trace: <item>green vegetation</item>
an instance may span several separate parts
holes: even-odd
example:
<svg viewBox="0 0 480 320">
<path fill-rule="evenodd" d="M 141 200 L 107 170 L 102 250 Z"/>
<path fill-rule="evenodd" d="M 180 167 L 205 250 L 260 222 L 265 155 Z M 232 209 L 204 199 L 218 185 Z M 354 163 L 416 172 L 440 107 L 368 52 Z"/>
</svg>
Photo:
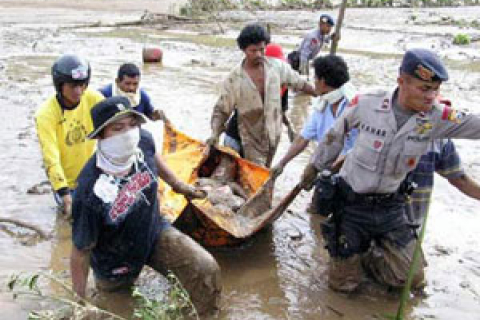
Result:
<svg viewBox="0 0 480 320">
<path fill-rule="evenodd" d="M 7 288 L 13 295 L 14 300 L 24 295 L 42 302 L 47 302 L 51 309 L 47 310 L 31 311 L 28 318 L 30 320 L 59 320 L 68 319 L 75 320 L 98 319 L 107 319 L 126 320 L 128 319 L 99 308 L 75 294 L 70 285 L 66 283 L 58 277 L 50 273 L 41 273 L 31 274 L 18 274 L 12 275 L 7 283 Z M 177 279 L 173 274 L 169 274 L 167 278 L 170 284 L 170 288 L 165 298 L 159 301 L 148 298 L 137 288 L 135 288 L 132 295 L 135 300 L 137 305 L 133 312 L 132 319 L 153 320 L 173 320 L 184 319 L 184 314 L 188 315 L 190 319 L 199 319 L 196 311 L 189 298 L 188 294 Z M 43 292 L 41 288 L 46 286 L 50 283 L 58 285 L 63 289 L 62 295 L 58 294 L 48 294 Z"/>
<path fill-rule="evenodd" d="M 273 5 L 271 1 L 261 0 L 189 0 L 189 2 L 185 7 L 181 8 L 181 14 L 189 16 L 201 13 L 209 13 L 218 12 L 223 10 L 242 9 L 259 10 L 284 9 L 312 9 L 333 8 L 332 0 L 279 0 Z M 348 7 L 435 7 L 458 6 L 467 6 L 480 5 L 480 0 L 348 0 Z"/>
<path fill-rule="evenodd" d="M 466 45 L 470 44 L 471 40 L 470 36 L 466 34 L 457 34 L 454 38 L 453 40 L 453 44 L 460 45 Z"/>
</svg>

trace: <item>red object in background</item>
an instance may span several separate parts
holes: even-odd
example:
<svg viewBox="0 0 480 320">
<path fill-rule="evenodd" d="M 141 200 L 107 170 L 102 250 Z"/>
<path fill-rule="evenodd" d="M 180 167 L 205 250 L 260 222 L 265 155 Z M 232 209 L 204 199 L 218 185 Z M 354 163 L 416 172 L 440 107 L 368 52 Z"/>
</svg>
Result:
<svg viewBox="0 0 480 320">
<path fill-rule="evenodd" d="M 287 61 L 283 53 L 283 50 L 281 46 L 277 44 L 271 43 L 265 47 L 265 54 L 266 56 L 276 58 L 282 60 L 286 62 Z M 282 86 L 281 92 L 281 96 L 283 96 L 287 89 L 287 87 L 286 86 Z"/>
<path fill-rule="evenodd" d="M 160 48 L 156 47 L 150 47 L 146 48 L 143 48 L 142 54 L 143 60 L 143 62 L 148 63 L 157 62 L 161 62 L 163 57 L 163 52 Z"/>
</svg>

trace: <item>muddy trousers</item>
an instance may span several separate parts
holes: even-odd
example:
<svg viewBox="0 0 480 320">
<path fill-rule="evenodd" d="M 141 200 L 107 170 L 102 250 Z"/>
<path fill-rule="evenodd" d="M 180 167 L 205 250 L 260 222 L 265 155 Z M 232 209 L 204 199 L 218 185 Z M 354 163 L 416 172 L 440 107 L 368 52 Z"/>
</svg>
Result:
<svg viewBox="0 0 480 320">
<path fill-rule="evenodd" d="M 416 242 L 415 234 L 406 217 L 404 196 L 396 199 L 374 203 L 363 202 L 357 203 L 346 203 L 339 225 L 335 254 L 330 253 L 329 272 L 329 286 L 336 291 L 351 292 L 358 288 L 366 275 L 373 277 L 378 283 L 395 288 L 400 288 L 405 285 L 412 259 Z M 424 285 L 424 269 L 425 261 L 422 254 L 418 263 L 412 286 L 414 288 L 419 288 Z M 324 236 L 327 243 L 333 239 Z"/>
<path fill-rule="evenodd" d="M 220 268 L 213 256 L 196 242 L 188 236 L 182 233 L 172 226 L 162 231 L 154 247 L 153 251 L 147 264 L 155 270 L 165 276 L 171 271 L 179 280 L 188 293 L 198 313 L 203 316 L 213 313 L 220 308 L 221 280 Z M 126 288 L 133 286 L 133 281 L 125 282 L 114 282 L 98 279 L 96 279 L 96 285 L 99 290 L 110 291 Z"/>
</svg>

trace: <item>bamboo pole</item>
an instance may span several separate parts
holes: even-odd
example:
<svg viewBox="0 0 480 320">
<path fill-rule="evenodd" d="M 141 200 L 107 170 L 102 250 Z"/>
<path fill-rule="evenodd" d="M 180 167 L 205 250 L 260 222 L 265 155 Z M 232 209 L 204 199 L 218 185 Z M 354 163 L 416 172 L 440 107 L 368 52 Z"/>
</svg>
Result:
<svg viewBox="0 0 480 320">
<path fill-rule="evenodd" d="M 418 261 L 421 254 L 421 248 L 425 234 L 427 219 L 428 217 L 429 207 L 428 205 L 426 212 L 420 233 L 419 237 L 417 240 L 410 268 L 408 274 L 407 281 L 402 291 L 400 302 L 395 319 L 396 320 L 404 320 L 404 315 L 406 304 L 409 299 L 410 295 L 410 291 L 412 282 L 418 267 Z"/>
<path fill-rule="evenodd" d="M 347 0 L 342 0 L 336 24 L 334 33 L 336 35 L 332 42 L 332 44 L 330 48 L 330 54 L 335 56 L 340 36 L 340 33 L 344 18 L 344 16 L 347 4 Z"/>
</svg>

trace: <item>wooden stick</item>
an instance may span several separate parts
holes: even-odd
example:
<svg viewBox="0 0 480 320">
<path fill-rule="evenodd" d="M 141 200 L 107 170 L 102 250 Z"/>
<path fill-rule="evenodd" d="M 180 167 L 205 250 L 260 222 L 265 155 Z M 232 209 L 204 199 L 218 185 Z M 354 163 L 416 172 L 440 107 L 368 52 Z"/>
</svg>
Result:
<svg viewBox="0 0 480 320">
<path fill-rule="evenodd" d="M 335 31 L 334 31 L 336 36 L 335 37 L 332 42 L 332 43 L 330 50 L 330 54 L 335 56 L 340 36 L 340 32 L 342 25 L 346 8 L 347 4 L 347 0 L 342 0 L 342 2 L 340 8 L 339 13 L 336 24 Z"/>
</svg>

